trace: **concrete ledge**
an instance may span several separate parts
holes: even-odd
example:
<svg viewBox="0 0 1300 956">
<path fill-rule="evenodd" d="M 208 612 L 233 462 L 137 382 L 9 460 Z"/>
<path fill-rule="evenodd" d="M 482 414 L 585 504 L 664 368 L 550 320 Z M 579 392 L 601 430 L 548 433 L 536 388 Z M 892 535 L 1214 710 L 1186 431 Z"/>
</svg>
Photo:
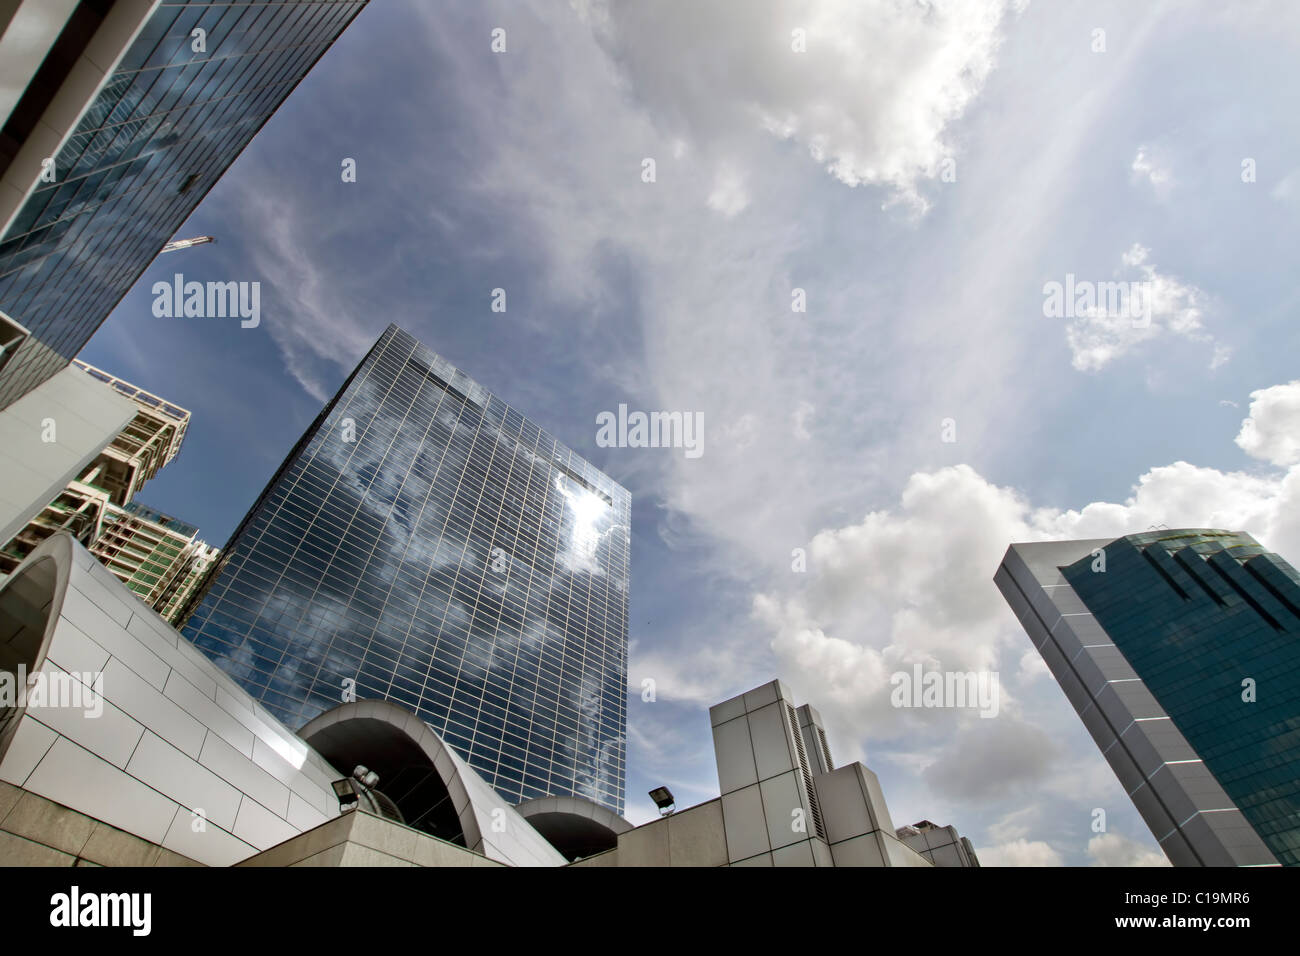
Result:
<svg viewBox="0 0 1300 956">
<path fill-rule="evenodd" d="M 354 810 L 241 862 L 237 866 L 281 867 L 288 866 L 344 866 L 450 867 L 493 866 L 504 865 L 476 853 L 412 828 L 361 810 Z"/>
<path fill-rule="evenodd" d="M 129 867 L 203 866 L 202 864 L 34 793 L 0 781 L 0 858 L 6 866 L 88 866 Z"/>
</svg>

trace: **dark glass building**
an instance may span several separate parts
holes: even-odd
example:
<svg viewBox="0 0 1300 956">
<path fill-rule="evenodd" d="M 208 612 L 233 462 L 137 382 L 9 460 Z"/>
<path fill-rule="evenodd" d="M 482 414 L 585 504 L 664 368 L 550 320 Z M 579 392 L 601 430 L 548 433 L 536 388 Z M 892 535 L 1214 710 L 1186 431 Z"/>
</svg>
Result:
<svg viewBox="0 0 1300 956">
<path fill-rule="evenodd" d="M 18 342 L 8 335 L 0 375 L 0 410 L 66 367 L 236 157 L 357 13 L 367 0 L 257 0 L 235 3 L 224 2 L 171 2 L 156 5 L 127 42 L 100 88 L 54 154 L 54 182 L 37 180 L 0 235 L 0 310 L 28 334 Z M 97 43 L 93 13 L 109 22 L 126 14 L 110 2 L 82 3 L 3 131 L 6 159 L 36 126 L 34 118 L 61 81 L 57 66 L 75 61 L 81 50 Z M 201 51 L 195 51 L 195 29 L 204 31 Z"/>
<path fill-rule="evenodd" d="M 1300 865 L 1300 573 L 1245 533 L 1194 529 L 1153 531 L 1112 540 L 1012 545 L 996 580 L 1164 848 L 1174 863 Z"/>
<path fill-rule="evenodd" d="M 624 794 L 630 496 L 627 491 L 402 330 L 391 325 L 296 445 L 237 530 L 183 631 L 280 719 L 294 728 L 347 699 L 386 698 L 413 710 L 509 801 L 559 794 L 583 796 L 622 814 Z"/>
</svg>

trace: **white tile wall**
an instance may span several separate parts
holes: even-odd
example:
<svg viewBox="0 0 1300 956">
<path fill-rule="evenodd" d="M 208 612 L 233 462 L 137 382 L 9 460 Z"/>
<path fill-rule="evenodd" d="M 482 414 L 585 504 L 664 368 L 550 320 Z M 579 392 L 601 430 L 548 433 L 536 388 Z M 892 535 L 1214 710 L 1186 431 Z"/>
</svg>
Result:
<svg viewBox="0 0 1300 956">
<path fill-rule="evenodd" d="M 208 734 L 199 757 L 199 762 L 265 807 L 279 815 L 283 819 L 287 819 L 290 791 L 288 787 L 238 751 L 215 734 Z"/>
<path fill-rule="evenodd" d="M 814 783 L 826 829 L 827 840 L 833 844 L 870 832 L 876 828 L 873 824 L 869 810 L 853 766 L 849 765 L 827 774 L 816 776 Z"/>
<path fill-rule="evenodd" d="M 235 836 L 261 850 L 267 849 L 297 835 L 299 831 L 284 819 L 245 795 L 240 806 L 233 831 Z"/>
<path fill-rule="evenodd" d="M 38 549 L 70 567 L 67 591 L 60 606 L 44 667 L 103 673 L 104 714 L 96 718 L 74 708 L 34 708 L 22 716 L 0 766 L 0 778 L 209 865 L 227 865 L 328 820 L 339 813 L 328 766 L 295 735 L 264 712 L 205 657 L 135 597 L 69 537 L 56 536 Z M 206 832 L 193 831 L 193 809 L 201 807 L 207 819 Z"/>
<path fill-rule="evenodd" d="M 747 717 L 742 716 L 713 727 L 714 748 L 719 777 L 720 793 L 725 794 L 756 783 L 758 779 Z"/>
<path fill-rule="evenodd" d="M 61 735 L 55 742 L 28 778 L 24 788 L 154 843 L 160 842 L 178 809 L 176 802 Z"/>
<path fill-rule="evenodd" d="M 229 866 L 258 852 L 257 848 L 239 839 L 209 822 L 201 832 L 194 829 L 194 818 L 182 808 L 161 841 L 165 848 L 211 866 Z"/>
<path fill-rule="evenodd" d="M 759 781 L 793 770 L 795 758 L 790 737 L 788 714 L 782 701 L 764 706 L 747 714 Z"/>
<path fill-rule="evenodd" d="M 832 844 L 831 851 L 835 866 L 840 867 L 885 867 L 885 858 L 878 844 L 875 834 L 866 834 L 841 842 Z"/>
<path fill-rule="evenodd" d="M 784 774 L 765 780 L 759 784 L 770 846 L 774 849 L 805 840 L 814 833 L 814 821 L 804 801 L 796 775 L 792 770 Z M 796 810 L 802 827 L 801 831 L 795 830 Z"/>
<path fill-rule="evenodd" d="M 47 651 L 47 659 L 54 661 L 61 668 L 70 672 L 101 672 L 109 659 L 108 652 L 89 638 L 71 623 L 67 623 L 57 629 Z"/>
<path fill-rule="evenodd" d="M 25 718 L 19 724 L 0 765 L 0 779 L 18 786 L 24 786 L 28 777 L 58 738 L 58 734 L 33 718 Z"/>
<path fill-rule="evenodd" d="M 225 710 L 203 694 L 176 671 L 172 671 L 167 681 L 164 693 L 172 701 L 184 709 L 211 731 L 217 734 L 251 760 L 254 735 Z"/>
<path fill-rule="evenodd" d="M 723 813 L 729 860 L 734 861 L 741 860 L 770 849 L 768 838 L 768 829 L 765 819 L 759 786 L 755 784 L 722 796 Z"/>
<path fill-rule="evenodd" d="M 166 793 L 189 811 L 202 811 L 206 818 L 226 830 L 232 830 L 242 793 L 224 779 L 197 763 L 153 733 L 147 732 L 127 767 L 128 772 L 151 787 Z"/>
<path fill-rule="evenodd" d="M 745 713 L 744 696 L 741 695 L 718 704 L 710 708 L 711 725 L 715 726 L 741 716 Z"/>
<path fill-rule="evenodd" d="M 207 732 L 203 724 L 168 698 L 154 691 L 149 684 L 116 659 L 111 659 L 103 671 L 102 685 L 107 698 L 118 703 L 126 712 L 192 758 L 197 758 Z"/>
<path fill-rule="evenodd" d="M 291 792 L 289 799 L 287 821 L 301 833 L 327 822 L 328 817 L 297 794 Z"/>
<path fill-rule="evenodd" d="M 812 867 L 816 865 L 811 845 L 807 839 L 801 842 L 772 851 L 773 866 L 780 867 Z"/>
<path fill-rule="evenodd" d="M 28 713 L 39 717 L 46 726 L 64 736 L 70 737 L 89 750 L 119 767 L 125 767 L 144 731 L 144 727 L 111 703 L 107 698 L 97 703 L 98 716 L 91 715 L 82 707 L 48 706 L 29 706 Z M 48 660 L 39 670 L 50 680 L 55 674 L 67 674 Z M 82 704 L 86 703 L 89 694 L 83 690 Z"/>
</svg>

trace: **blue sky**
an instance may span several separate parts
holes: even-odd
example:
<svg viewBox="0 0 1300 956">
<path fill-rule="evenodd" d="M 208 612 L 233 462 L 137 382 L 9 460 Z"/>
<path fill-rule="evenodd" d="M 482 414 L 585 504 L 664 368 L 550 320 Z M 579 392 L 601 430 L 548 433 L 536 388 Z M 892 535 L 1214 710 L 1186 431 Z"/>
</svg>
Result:
<svg viewBox="0 0 1300 956">
<path fill-rule="evenodd" d="M 1295 268 L 1300 204 L 1300 135 L 1290 97 L 1300 56 L 1300 11 L 1291 3 L 936 3 L 764 0 L 622 4 L 375 2 L 358 17 L 177 234 L 215 234 L 219 242 L 158 259 L 81 356 L 194 412 L 184 451 L 141 495 L 222 544 L 292 444 L 390 320 L 402 326 L 627 486 L 634 499 L 627 816 L 637 822 L 654 815 L 645 791 L 666 782 L 685 806 L 717 794 L 706 707 L 778 675 L 824 714 L 837 760 L 863 759 L 880 777 L 897 826 L 926 817 L 969 834 L 986 863 L 1160 863 L 1155 844 L 990 580 L 1010 540 L 1127 534 L 1155 524 L 1242 527 L 1285 556 L 1300 557 L 1300 384 Z M 888 675 L 917 661 L 946 670 L 996 670 L 1003 698 L 996 720 L 952 710 L 916 714 L 890 707 Z M 149 287 L 179 271 L 188 279 L 261 281 L 261 326 L 243 330 L 236 319 L 155 319 Z M 703 412 L 705 453 L 596 446 L 596 414 L 619 407 Z M 1042 287 L 1069 274 L 1086 281 L 1141 280 L 1153 292 L 1151 325 L 1139 330 L 1109 314 L 1048 318 Z M 1107 834 L 1089 830 L 1094 807 L 1108 810 Z M 343 158 L 357 160 L 357 182 L 340 181 Z M 506 289 L 507 312 L 490 311 L 492 289 Z M 805 290 L 807 312 L 791 312 L 792 289 Z M 791 571 L 794 548 L 807 551 L 807 572 Z M 489 49 L 495 27 L 506 30 L 506 52 Z M 641 701 L 642 679 L 656 680 L 657 700 Z M 641 180 L 644 158 L 655 159 L 655 182 Z"/>
</svg>

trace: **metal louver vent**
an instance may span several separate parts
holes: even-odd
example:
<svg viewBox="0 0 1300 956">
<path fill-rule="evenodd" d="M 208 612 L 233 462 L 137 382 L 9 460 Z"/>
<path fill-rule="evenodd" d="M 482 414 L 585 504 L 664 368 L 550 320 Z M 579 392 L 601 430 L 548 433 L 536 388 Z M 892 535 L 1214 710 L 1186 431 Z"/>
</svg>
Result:
<svg viewBox="0 0 1300 956">
<path fill-rule="evenodd" d="M 798 759 L 797 770 L 802 788 L 806 796 L 816 835 L 825 840 L 825 831 L 818 802 L 811 783 L 811 775 L 804 745 L 795 710 L 788 702 L 786 706 L 788 721 L 796 748 Z"/>
<path fill-rule="evenodd" d="M 825 766 L 828 772 L 834 768 L 824 730 L 820 727 L 816 727 L 819 742 L 822 750 Z"/>
</svg>

